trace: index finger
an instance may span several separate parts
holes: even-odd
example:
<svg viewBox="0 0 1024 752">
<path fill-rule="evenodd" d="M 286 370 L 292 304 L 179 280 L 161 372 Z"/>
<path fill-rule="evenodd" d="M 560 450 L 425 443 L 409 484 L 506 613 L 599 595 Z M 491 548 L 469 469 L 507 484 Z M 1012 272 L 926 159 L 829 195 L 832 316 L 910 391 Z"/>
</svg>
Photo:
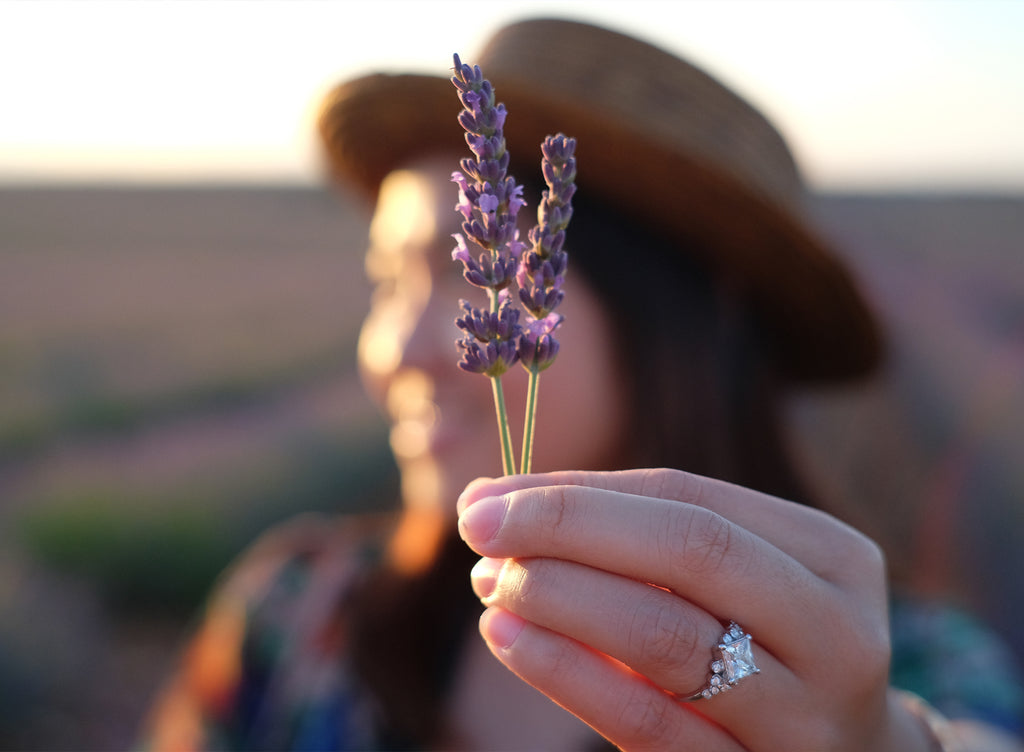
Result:
<svg viewBox="0 0 1024 752">
<path fill-rule="evenodd" d="M 682 502 L 705 508 L 746 529 L 788 554 L 824 580 L 841 583 L 853 573 L 862 572 L 866 554 L 881 559 L 877 547 L 854 529 L 822 511 L 737 485 L 679 470 L 660 468 L 610 472 L 564 471 L 543 474 L 507 476 L 493 479 L 481 478 L 470 483 L 458 499 L 459 514 L 482 498 L 549 486 L 584 486 L 596 489 Z"/>
</svg>

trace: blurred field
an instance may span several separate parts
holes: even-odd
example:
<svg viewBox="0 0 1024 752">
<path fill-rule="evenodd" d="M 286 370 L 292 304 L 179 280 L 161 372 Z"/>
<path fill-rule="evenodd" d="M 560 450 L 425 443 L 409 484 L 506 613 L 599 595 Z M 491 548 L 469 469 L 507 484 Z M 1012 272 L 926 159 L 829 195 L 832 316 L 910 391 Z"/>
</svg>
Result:
<svg viewBox="0 0 1024 752">
<path fill-rule="evenodd" d="M 366 217 L 326 189 L 122 189 L 0 189 L 0 749 L 123 749 L 212 578 L 234 554 L 268 524 L 304 510 L 352 510 L 391 503 L 396 483 L 381 421 L 362 395 L 354 374 L 353 345 L 366 297 L 360 264 Z M 843 245 L 893 329 L 891 368 L 864 392 L 807 396 L 796 405 L 802 450 L 820 483 L 885 513 L 887 525 L 875 533 L 905 557 L 919 585 L 952 585 L 1008 635 L 1024 645 L 1024 252 L 1024 198 L 841 196 L 817 196 L 811 207 L 824 232 Z"/>
<path fill-rule="evenodd" d="M 864 391 L 843 395 L 811 395 L 798 404 L 803 447 L 819 480 L 846 495 L 883 524 L 864 526 L 883 543 L 895 570 L 919 592 L 952 592 L 1002 633 L 1024 666 L 1024 197 L 955 197 L 829 196 L 815 202 L 815 213 L 826 233 L 844 248 L 889 328 L 889 367 Z"/>
<path fill-rule="evenodd" d="M 123 748 L 162 666 L 217 571 L 263 527 L 300 511 L 356 509 L 391 501 L 393 471 L 378 417 L 362 396 L 353 372 L 353 344 L 366 295 L 361 279 L 365 221 L 332 193 L 314 190 L 108 190 L 7 190 L 0 194 L 0 536 L 0 747 Z"/>
</svg>

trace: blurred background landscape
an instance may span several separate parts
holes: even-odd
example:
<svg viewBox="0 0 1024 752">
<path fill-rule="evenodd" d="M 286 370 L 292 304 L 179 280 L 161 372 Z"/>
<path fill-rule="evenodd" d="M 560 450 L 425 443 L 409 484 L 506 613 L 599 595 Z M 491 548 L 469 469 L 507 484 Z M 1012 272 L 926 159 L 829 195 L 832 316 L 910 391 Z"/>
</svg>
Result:
<svg viewBox="0 0 1024 752">
<path fill-rule="evenodd" d="M 633 0 L 493 0 L 486 4 L 444 0 L 130 2 L 0 2 L 0 379 L 0 750 L 106 750 L 130 748 L 138 724 L 219 572 L 247 543 L 278 521 L 307 512 L 344 513 L 394 504 L 396 480 L 384 423 L 362 394 L 355 371 L 354 346 L 367 295 L 360 259 L 368 220 L 361 205 L 326 185 L 315 141 L 315 105 L 332 83 L 365 70 L 417 70 L 443 76 L 455 50 L 469 60 L 492 29 L 522 16 L 542 13 L 602 22 L 650 39 L 711 69 L 767 113 L 793 143 L 811 186 L 808 215 L 849 260 L 890 329 L 890 356 L 885 370 L 865 388 L 804 395 L 794 402 L 795 446 L 812 479 L 851 511 L 865 508 L 899 578 L 922 593 L 946 592 L 990 621 L 1024 658 L 1024 51 L 1024 4 L 1010 0 L 909 0 L 869 3 L 852 0 Z"/>
<path fill-rule="evenodd" d="M 382 421 L 360 390 L 353 363 L 354 343 L 366 296 L 360 260 L 367 220 L 359 206 L 330 189 L 289 187 L 57 188 L 0 189 L 0 654 L 0 749 L 123 749 L 217 574 L 243 546 L 276 521 L 307 511 L 344 512 L 392 504 L 396 485 Z M 1019 644 L 1024 638 L 1024 432 L 1024 197 L 830 194 L 817 194 L 809 206 L 823 232 L 841 244 L 892 325 L 893 351 L 889 370 L 866 390 L 811 395 L 796 405 L 806 455 L 825 483 L 875 508 L 890 524 L 876 533 L 934 587 L 951 587 Z"/>
<path fill-rule="evenodd" d="M 237 189 L 0 189 L 0 633 L 0 748 L 124 749 L 144 707 L 212 580 L 237 551 L 268 525 L 299 512 L 360 509 L 393 501 L 393 470 L 382 424 L 354 378 L 353 346 L 366 294 L 362 279 L 363 218 L 327 190 L 251 186 Z"/>
</svg>

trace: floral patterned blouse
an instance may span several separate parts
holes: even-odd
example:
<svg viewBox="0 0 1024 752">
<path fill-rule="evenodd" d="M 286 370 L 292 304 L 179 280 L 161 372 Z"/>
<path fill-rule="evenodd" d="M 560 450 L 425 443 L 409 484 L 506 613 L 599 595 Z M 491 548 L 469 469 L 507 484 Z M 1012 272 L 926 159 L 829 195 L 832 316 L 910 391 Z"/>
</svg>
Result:
<svg viewBox="0 0 1024 752">
<path fill-rule="evenodd" d="M 141 748 L 154 752 L 200 750 L 370 750 L 387 748 L 378 705 L 351 668 L 349 643 L 342 618 L 346 595 L 373 570 L 389 528 L 387 524 L 348 518 L 336 522 L 308 519 L 289 524 L 263 538 L 224 576 L 144 730 Z M 1007 650 L 997 637 L 967 614 L 945 605 L 898 599 L 892 609 L 893 655 L 892 684 L 918 694 L 950 717 L 979 719 L 1014 734 L 1021 734 L 1024 693 Z"/>
</svg>

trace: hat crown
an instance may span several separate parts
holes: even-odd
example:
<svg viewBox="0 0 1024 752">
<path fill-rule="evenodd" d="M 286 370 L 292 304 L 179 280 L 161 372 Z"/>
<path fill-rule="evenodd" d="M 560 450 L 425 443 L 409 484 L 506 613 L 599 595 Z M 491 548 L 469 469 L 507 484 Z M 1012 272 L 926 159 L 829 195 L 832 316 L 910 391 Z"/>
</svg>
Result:
<svg viewBox="0 0 1024 752">
<path fill-rule="evenodd" d="M 620 124 L 625 132 L 632 131 L 639 143 L 657 143 L 658 148 L 685 154 L 707 167 L 724 173 L 764 199 L 794 208 L 803 196 L 803 185 L 796 163 L 783 137 L 757 109 L 710 75 L 686 61 L 655 46 L 608 29 L 577 22 L 554 19 L 531 19 L 508 25 L 494 34 L 476 60 L 493 84 L 500 100 L 503 86 L 530 87 L 534 94 L 573 103 L 596 117 Z"/>
</svg>

